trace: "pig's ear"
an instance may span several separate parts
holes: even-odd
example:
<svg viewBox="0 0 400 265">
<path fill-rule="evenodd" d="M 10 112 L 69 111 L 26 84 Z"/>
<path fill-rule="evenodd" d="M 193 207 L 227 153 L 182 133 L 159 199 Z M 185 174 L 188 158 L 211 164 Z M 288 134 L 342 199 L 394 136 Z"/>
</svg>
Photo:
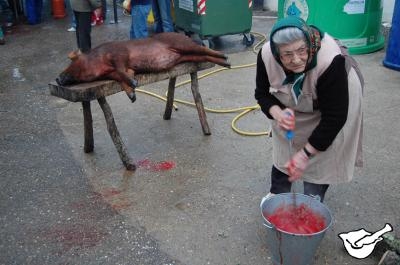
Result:
<svg viewBox="0 0 400 265">
<path fill-rule="evenodd" d="M 78 58 L 78 57 L 81 53 L 81 52 L 80 50 L 77 50 L 70 52 L 68 56 L 69 59 L 74 60 Z"/>
</svg>

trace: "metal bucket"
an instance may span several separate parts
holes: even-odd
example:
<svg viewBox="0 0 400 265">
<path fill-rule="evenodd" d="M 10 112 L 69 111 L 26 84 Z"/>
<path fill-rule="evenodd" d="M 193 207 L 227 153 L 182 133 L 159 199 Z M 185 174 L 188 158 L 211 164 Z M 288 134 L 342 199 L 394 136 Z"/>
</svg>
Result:
<svg viewBox="0 0 400 265">
<path fill-rule="evenodd" d="M 331 214 L 328 208 L 323 203 L 312 197 L 306 195 L 295 193 L 283 193 L 272 196 L 264 201 L 261 206 L 261 211 L 264 221 L 264 225 L 267 229 L 267 246 L 272 256 L 273 265 L 309 265 L 313 264 L 313 259 L 316 251 L 326 231 L 330 226 L 332 222 Z M 294 199 L 297 205 L 304 204 L 311 208 L 312 211 L 319 214 L 324 217 L 326 226 L 324 229 L 316 233 L 310 234 L 295 234 L 284 231 L 277 228 L 266 219 L 263 213 L 266 213 L 267 216 L 273 214 L 277 208 L 287 205 L 293 205 Z"/>
</svg>

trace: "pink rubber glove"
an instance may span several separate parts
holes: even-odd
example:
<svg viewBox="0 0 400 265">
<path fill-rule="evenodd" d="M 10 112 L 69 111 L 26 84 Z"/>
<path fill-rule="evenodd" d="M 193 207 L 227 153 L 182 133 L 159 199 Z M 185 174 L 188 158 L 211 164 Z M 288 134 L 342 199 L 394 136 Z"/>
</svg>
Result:
<svg viewBox="0 0 400 265">
<path fill-rule="evenodd" d="M 301 177 L 308 166 L 309 160 L 308 156 L 304 153 L 303 149 L 302 149 L 296 153 L 285 165 L 288 171 L 289 177 L 288 181 L 293 182 L 301 178 Z"/>
<path fill-rule="evenodd" d="M 290 130 L 294 130 L 295 128 L 295 115 L 293 110 L 288 108 L 286 108 L 281 111 L 277 120 L 278 124 L 279 127 L 287 131 Z"/>
</svg>

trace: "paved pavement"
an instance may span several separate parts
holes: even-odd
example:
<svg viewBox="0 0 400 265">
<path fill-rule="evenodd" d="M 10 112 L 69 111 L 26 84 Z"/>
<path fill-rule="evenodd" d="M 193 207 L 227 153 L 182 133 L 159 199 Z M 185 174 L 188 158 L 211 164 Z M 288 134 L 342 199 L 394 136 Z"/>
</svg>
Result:
<svg viewBox="0 0 400 265">
<path fill-rule="evenodd" d="M 95 147 L 94 154 L 83 153 L 83 129 L 81 105 L 50 96 L 47 86 L 68 63 L 67 54 L 75 48 L 75 35 L 66 31 L 69 19 L 54 20 L 47 16 L 40 25 L 18 25 L 6 39 L 7 43 L 0 48 L 0 126 L 0 264 L 190 264 L 245 265 L 272 264 L 270 254 L 266 246 L 266 232 L 263 224 L 258 203 L 270 185 L 267 179 L 271 165 L 271 140 L 265 136 L 245 136 L 235 133 L 231 128 L 231 121 L 238 113 L 206 113 L 213 135 L 203 136 L 196 110 L 192 107 L 180 104 L 170 121 L 163 121 L 164 102 L 144 94 L 138 94 L 138 100 L 132 105 L 123 92 L 108 98 L 122 137 L 139 168 L 133 173 L 125 170 L 108 135 L 103 115 L 97 103 L 92 103 Z M 365 103 L 365 168 L 358 170 L 352 183 L 333 186 L 327 193 L 326 204 L 333 214 L 333 225 L 327 232 L 315 256 L 315 264 L 355 264 L 370 265 L 377 264 L 383 252 L 378 250 L 366 259 L 354 259 L 347 254 L 336 234 L 360 228 L 375 232 L 389 222 L 394 227 L 394 234 L 400 237 L 399 185 L 400 159 L 399 124 L 396 117 L 400 110 L 400 73 L 381 66 L 385 50 L 370 54 L 354 56 L 360 64 L 366 80 Z M 200 80 L 200 89 L 205 106 L 214 109 L 229 109 L 254 105 L 255 67 L 251 66 L 222 72 Z M 241 45 L 242 35 L 221 36 L 214 48 L 226 52 L 234 66 L 255 63 L 256 56 L 252 49 Z M 109 40 L 122 40 L 128 38 L 130 18 L 119 14 L 121 23 L 98 26 L 93 29 L 93 46 Z M 243 117 L 237 124 L 240 129 L 258 132 L 268 129 L 268 123 L 260 111 L 255 111 Z M 268 12 L 257 12 L 253 20 L 253 32 L 267 34 L 275 20 Z M 186 84 L 176 90 L 176 98 L 191 100 L 190 88 Z M 165 92 L 167 81 L 142 88 L 161 94 Z M 301 191 L 301 186 L 295 185 L 295 191 Z M 257 34 L 256 43 L 261 40 Z"/>
</svg>

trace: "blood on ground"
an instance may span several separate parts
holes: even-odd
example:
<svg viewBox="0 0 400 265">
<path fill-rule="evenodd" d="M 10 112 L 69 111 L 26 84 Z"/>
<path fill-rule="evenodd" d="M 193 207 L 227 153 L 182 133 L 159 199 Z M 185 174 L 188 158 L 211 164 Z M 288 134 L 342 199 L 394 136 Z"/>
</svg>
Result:
<svg viewBox="0 0 400 265">
<path fill-rule="evenodd" d="M 153 162 L 148 159 L 144 159 L 137 162 L 139 168 L 143 168 L 148 170 L 157 172 L 162 171 L 166 171 L 172 169 L 176 166 L 175 162 L 171 161 L 165 161 L 157 162 Z"/>
</svg>

